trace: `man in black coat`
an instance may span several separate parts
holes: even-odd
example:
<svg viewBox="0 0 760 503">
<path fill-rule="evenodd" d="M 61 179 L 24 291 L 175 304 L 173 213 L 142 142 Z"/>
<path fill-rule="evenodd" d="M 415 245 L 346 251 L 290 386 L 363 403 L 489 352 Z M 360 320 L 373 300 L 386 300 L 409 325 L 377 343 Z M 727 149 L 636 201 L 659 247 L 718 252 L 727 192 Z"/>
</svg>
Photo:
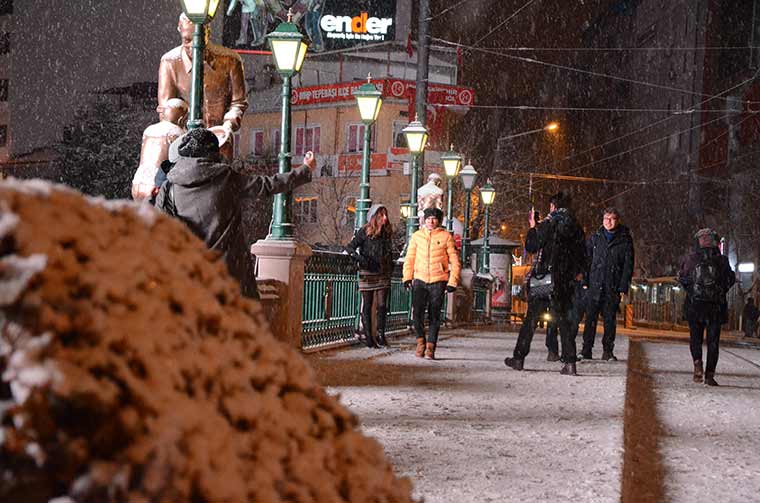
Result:
<svg viewBox="0 0 760 503">
<path fill-rule="evenodd" d="M 721 254 L 718 245 L 718 236 L 712 229 L 706 228 L 698 231 L 695 235 L 695 248 L 682 262 L 678 278 L 686 291 L 684 314 L 689 323 L 690 333 L 690 349 L 694 367 L 693 381 L 701 382 L 703 377 L 702 358 L 702 346 L 705 328 L 707 332 L 707 361 L 704 370 L 704 383 L 709 386 L 719 386 L 714 378 L 719 354 L 719 344 L 721 325 L 728 321 L 728 309 L 726 294 L 736 281 L 735 273 L 731 268 L 727 257 Z"/>
<path fill-rule="evenodd" d="M 617 314 L 622 295 L 627 295 L 632 277 L 634 264 L 634 248 L 631 233 L 626 226 L 619 224 L 620 215 L 617 209 L 610 207 L 604 210 L 602 226 L 587 239 L 586 250 L 588 267 L 585 280 L 588 286 L 586 294 L 586 319 L 583 337 L 583 346 L 579 359 L 591 359 L 596 332 L 598 314 L 601 312 L 604 320 L 603 351 L 602 360 L 618 360 L 613 353 L 616 334 Z"/>
<path fill-rule="evenodd" d="M 576 281 L 584 269 L 583 230 L 578 224 L 569 208 L 570 202 L 569 197 L 563 193 L 558 193 L 550 199 L 550 214 L 537 224 L 533 210 L 529 216 L 530 228 L 526 236 L 525 249 L 531 253 L 537 253 L 530 275 L 547 277 L 550 273 L 553 288 L 550 296 L 543 298 L 532 296 L 530 290 L 530 278 L 528 282 L 528 311 L 522 325 L 512 357 L 504 359 L 505 365 L 516 370 L 522 370 L 525 358 L 529 352 L 536 325 L 540 316 L 548 310 L 559 331 L 562 349 L 561 360 L 564 364 L 560 372 L 564 375 L 576 375 L 576 351 L 575 340 L 572 328 Z"/>
<path fill-rule="evenodd" d="M 236 172 L 228 163 L 222 160 L 216 135 L 207 129 L 199 128 L 190 131 L 174 142 L 170 148 L 170 161 L 176 160 L 156 198 L 156 207 L 176 217 L 185 223 L 195 235 L 202 239 L 210 249 L 220 251 L 223 255 L 231 275 L 240 281 L 242 293 L 249 297 L 258 298 L 255 279 L 255 273 L 248 245 L 245 241 L 241 226 L 241 198 L 260 197 L 277 193 L 288 192 L 311 180 L 311 172 L 315 163 L 312 152 L 308 152 L 304 159 L 304 165 L 287 173 L 272 176 L 248 175 Z"/>
<path fill-rule="evenodd" d="M 760 312 L 754 302 L 753 297 L 747 297 L 746 303 L 742 312 L 743 330 L 746 337 L 755 337 L 757 326 L 757 321 L 760 316 Z"/>
</svg>

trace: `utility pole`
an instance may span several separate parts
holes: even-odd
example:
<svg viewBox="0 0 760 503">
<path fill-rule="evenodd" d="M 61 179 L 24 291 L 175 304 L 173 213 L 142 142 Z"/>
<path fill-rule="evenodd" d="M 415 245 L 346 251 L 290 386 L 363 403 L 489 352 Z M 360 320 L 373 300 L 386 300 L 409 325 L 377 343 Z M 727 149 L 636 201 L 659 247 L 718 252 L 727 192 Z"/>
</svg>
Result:
<svg viewBox="0 0 760 503">
<path fill-rule="evenodd" d="M 430 13 L 429 0 L 419 0 L 419 7 L 418 30 L 418 41 L 417 64 L 415 98 L 415 111 L 417 118 L 423 125 L 427 126 L 426 119 L 428 79 L 429 57 L 430 35 L 429 31 Z M 421 177 L 424 173 L 424 152 L 419 155 L 419 167 L 418 172 Z M 410 121 L 414 119 L 410 117 Z"/>
</svg>

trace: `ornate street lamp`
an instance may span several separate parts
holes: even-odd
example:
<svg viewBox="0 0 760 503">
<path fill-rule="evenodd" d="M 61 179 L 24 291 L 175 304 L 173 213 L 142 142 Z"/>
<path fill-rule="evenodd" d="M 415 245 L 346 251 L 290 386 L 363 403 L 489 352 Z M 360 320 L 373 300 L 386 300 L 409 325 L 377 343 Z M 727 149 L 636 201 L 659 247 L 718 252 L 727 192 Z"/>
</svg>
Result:
<svg viewBox="0 0 760 503">
<path fill-rule="evenodd" d="M 370 170 L 370 164 L 371 126 L 376 121 L 379 114 L 382 103 L 382 94 L 371 81 L 371 74 L 368 74 L 367 83 L 364 84 L 355 92 L 355 96 L 361 119 L 365 126 L 360 187 L 360 194 L 357 200 L 357 211 L 355 221 L 355 230 L 360 229 L 367 221 L 367 213 L 371 204 L 369 176 Z"/>
<path fill-rule="evenodd" d="M 462 268 L 469 262 L 467 254 L 467 247 L 469 244 L 470 228 L 469 230 L 471 203 L 471 194 L 477 175 L 476 171 L 470 163 L 463 168 L 459 174 L 459 176 L 466 193 L 464 221 L 462 240 Z"/>
<path fill-rule="evenodd" d="M 211 21 L 216 13 L 220 0 L 180 0 L 183 11 L 189 20 L 194 23 L 191 83 L 189 119 L 187 125 L 188 129 L 194 129 L 203 126 L 201 110 L 201 104 L 203 100 L 203 66 L 206 38 L 205 25 Z"/>
<path fill-rule="evenodd" d="M 273 54 L 277 70 L 283 78 L 282 93 L 281 140 L 279 158 L 279 174 L 290 172 L 290 135 L 291 131 L 290 116 L 291 82 L 292 77 L 300 71 L 307 51 L 306 39 L 292 22 L 292 11 L 288 11 L 288 21 L 279 24 L 275 31 L 266 36 Z M 293 239 L 294 231 L 290 213 L 290 193 L 274 195 L 273 212 L 273 221 L 270 237 L 276 240 Z"/>
<path fill-rule="evenodd" d="M 488 180 L 485 186 L 481 187 L 480 191 L 482 201 L 485 207 L 484 237 L 483 240 L 483 256 L 479 273 L 482 274 L 486 274 L 490 273 L 489 229 L 490 221 L 489 209 L 495 198 L 496 193 L 494 187 L 490 184 L 490 180 Z"/>
<path fill-rule="evenodd" d="M 419 156 L 424 150 L 426 146 L 428 138 L 428 130 L 416 119 L 402 130 L 411 154 L 411 180 L 410 203 L 412 207 L 416 206 L 419 179 L 418 166 L 418 160 Z M 419 227 L 419 221 L 414 212 L 407 220 L 407 245 L 410 240 L 412 235 Z"/>
<path fill-rule="evenodd" d="M 442 155 L 441 158 L 447 178 L 448 193 L 447 194 L 447 231 L 453 234 L 452 201 L 452 191 L 453 179 L 458 175 L 462 162 L 462 157 L 454 151 L 454 145 L 452 144 L 449 151 Z"/>
</svg>

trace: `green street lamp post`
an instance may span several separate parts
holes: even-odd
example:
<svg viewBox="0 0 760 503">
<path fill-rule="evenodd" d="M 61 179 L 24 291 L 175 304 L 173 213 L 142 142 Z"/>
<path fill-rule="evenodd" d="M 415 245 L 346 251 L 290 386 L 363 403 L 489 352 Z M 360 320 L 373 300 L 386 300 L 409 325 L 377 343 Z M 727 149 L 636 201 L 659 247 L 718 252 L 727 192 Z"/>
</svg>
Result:
<svg viewBox="0 0 760 503">
<path fill-rule="evenodd" d="M 203 87 L 204 81 L 203 66 L 206 38 L 206 26 L 215 16 L 220 0 L 180 0 L 183 11 L 189 20 L 194 23 L 192 67 L 191 78 L 190 104 L 189 117 L 187 126 L 190 130 L 204 126 L 202 119 L 201 106 L 203 99 Z"/>
<path fill-rule="evenodd" d="M 448 193 L 447 191 L 447 223 L 446 227 L 448 232 L 453 233 L 453 222 L 452 213 L 453 209 L 452 196 L 453 179 L 458 175 L 462 162 L 462 157 L 454 151 L 454 147 L 452 143 L 449 151 L 442 155 L 441 158 L 447 178 Z"/>
<path fill-rule="evenodd" d="M 291 84 L 292 77 L 300 71 L 307 51 L 306 39 L 292 22 L 292 12 L 288 11 L 288 22 L 280 23 L 275 30 L 266 36 L 272 51 L 277 69 L 283 79 L 282 94 L 281 139 L 279 156 L 279 173 L 284 174 L 290 171 L 290 135 L 291 131 L 290 116 Z M 272 228 L 270 238 L 277 240 L 286 240 L 293 239 L 294 233 L 294 227 L 291 221 L 290 200 L 290 193 L 274 195 Z"/>
<path fill-rule="evenodd" d="M 367 78 L 367 83 L 363 84 L 354 94 L 357 102 L 361 119 L 365 127 L 360 186 L 360 194 L 356 204 L 355 230 L 358 230 L 366 224 L 368 211 L 371 204 L 369 175 L 370 169 L 371 128 L 373 123 L 377 120 L 382 103 L 382 94 L 371 81 L 371 73 Z"/>
<path fill-rule="evenodd" d="M 411 175 L 410 206 L 412 210 L 416 206 L 419 178 L 419 172 L 418 159 L 420 154 L 424 151 L 428 138 L 428 130 L 416 119 L 402 130 L 411 154 Z M 417 218 L 416 211 L 412 211 L 409 218 L 407 220 L 407 245 L 415 231 L 419 228 L 419 219 Z"/>
<path fill-rule="evenodd" d="M 471 194 L 477 175 L 476 171 L 471 164 L 468 164 L 460 171 L 459 176 L 466 193 L 464 220 L 461 251 L 462 255 L 462 268 L 469 262 L 467 252 L 467 248 L 469 244 L 470 229 L 469 226 L 471 206 Z"/>
<path fill-rule="evenodd" d="M 479 272 L 481 274 L 486 274 L 490 273 L 490 257 L 489 242 L 490 208 L 495 198 L 495 190 L 488 180 L 485 186 L 480 189 L 481 197 L 483 203 L 485 207 L 484 238 L 483 239 L 483 255 Z"/>
</svg>

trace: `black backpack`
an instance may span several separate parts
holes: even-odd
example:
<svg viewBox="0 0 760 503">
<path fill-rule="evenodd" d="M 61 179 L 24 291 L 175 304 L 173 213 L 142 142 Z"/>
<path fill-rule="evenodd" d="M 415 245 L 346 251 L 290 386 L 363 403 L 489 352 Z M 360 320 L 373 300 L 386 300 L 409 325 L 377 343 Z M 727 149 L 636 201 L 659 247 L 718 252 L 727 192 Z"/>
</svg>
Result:
<svg viewBox="0 0 760 503">
<path fill-rule="evenodd" d="M 692 274 L 692 282 L 693 286 L 692 293 L 693 300 L 710 303 L 722 303 L 724 294 L 720 279 L 720 256 L 707 256 L 701 258 L 700 262 L 695 267 Z"/>
</svg>

